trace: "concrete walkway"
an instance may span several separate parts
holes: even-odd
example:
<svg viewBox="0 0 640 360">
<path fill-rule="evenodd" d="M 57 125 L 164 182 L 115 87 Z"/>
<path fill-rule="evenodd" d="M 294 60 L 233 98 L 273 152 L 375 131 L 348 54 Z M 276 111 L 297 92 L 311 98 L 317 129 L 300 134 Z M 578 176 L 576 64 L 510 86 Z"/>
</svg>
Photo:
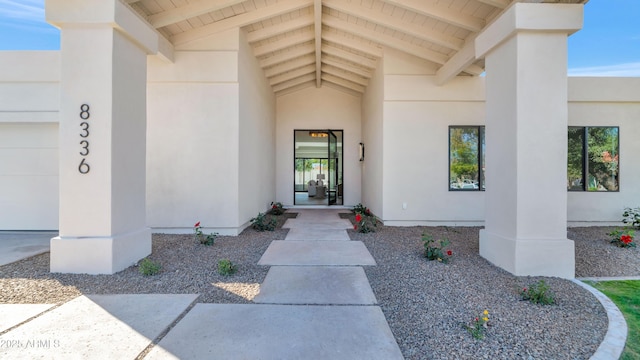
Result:
<svg viewBox="0 0 640 360">
<path fill-rule="evenodd" d="M 6 231 L 0 231 L 0 266 L 7 264 L 36 255 L 48 252 L 50 248 L 50 239 L 59 235 L 57 232 L 33 231 L 20 232 Z"/>
<path fill-rule="evenodd" d="M 0 305 L 0 358 L 23 359 L 43 358 L 60 359 L 138 359 L 404 359 L 361 266 L 375 266 L 375 261 L 362 242 L 350 241 L 346 229 L 351 228 L 350 222 L 339 218 L 339 210 L 297 210 L 299 216 L 284 223 L 290 230 L 285 241 L 273 241 L 258 264 L 271 267 L 253 304 L 194 304 L 198 295 L 91 295 L 81 296 L 60 306 L 48 305 Z"/>
</svg>

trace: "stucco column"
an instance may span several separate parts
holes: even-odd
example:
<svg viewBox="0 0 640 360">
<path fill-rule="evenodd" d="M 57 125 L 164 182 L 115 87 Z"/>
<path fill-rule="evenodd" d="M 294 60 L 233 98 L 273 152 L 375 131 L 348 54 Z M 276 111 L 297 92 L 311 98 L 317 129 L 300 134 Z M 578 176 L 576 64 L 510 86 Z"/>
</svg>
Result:
<svg viewBox="0 0 640 360">
<path fill-rule="evenodd" d="M 567 216 L 567 195 L 566 182 L 568 110 L 567 97 L 567 36 L 582 27 L 583 5 L 516 3 L 476 38 L 476 57 L 486 57 L 486 217 L 485 228 L 480 235 L 480 254 L 491 262 L 518 276 L 537 275 L 573 278 L 575 273 L 575 260 L 574 243 L 566 238 Z"/>
<path fill-rule="evenodd" d="M 59 132 L 60 200 L 60 236 L 51 240 L 51 272 L 102 274 L 112 274 L 125 268 L 151 253 L 151 232 L 146 226 L 145 196 L 146 108 L 146 56 L 157 43 L 157 35 L 118 0 L 46 0 L 47 20 L 61 29 L 61 95 Z"/>
</svg>

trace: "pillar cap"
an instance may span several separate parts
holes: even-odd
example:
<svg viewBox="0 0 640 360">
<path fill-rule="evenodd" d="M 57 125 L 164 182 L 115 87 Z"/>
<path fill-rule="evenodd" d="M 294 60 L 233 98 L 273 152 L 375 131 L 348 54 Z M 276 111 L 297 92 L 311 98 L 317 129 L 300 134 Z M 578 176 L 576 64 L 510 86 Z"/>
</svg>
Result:
<svg viewBox="0 0 640 360">
<path fill-rule="evenodd" d="M 505 11 L 499 18 L 485 29 L 475 40 L 475 48 L 476 58 L 481 58 L 500 44 L 518 32 L 523 31 L 550 32 L 561 32 L 570 35 L 581 29 L 583 25 L 583 4 L 562 4 L 540 3 L 516 3 Z"/>
</svg>

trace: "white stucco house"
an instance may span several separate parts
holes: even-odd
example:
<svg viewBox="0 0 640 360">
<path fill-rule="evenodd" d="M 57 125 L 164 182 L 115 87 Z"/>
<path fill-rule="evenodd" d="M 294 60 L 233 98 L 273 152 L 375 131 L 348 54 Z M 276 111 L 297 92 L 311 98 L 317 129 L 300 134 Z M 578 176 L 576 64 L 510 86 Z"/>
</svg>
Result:
<svg viewBox="0 0 640 360">
<path fill-rule="evenodd" d="M 574 277 L 574 244 L 566 237 L 566 226 L 618 224 L 623 207 L 640 205 L 640 78 L 567 78 L 567 37 L 581 29 L 584 0 L 118 0 L 46 0 L 46 20 L 61 30 L 61 50 L 44 52 L 0 52 L 0 230 L 59 230 L 59 236 L 51 240 L 51 272 L 112 273 L 125 268 L 151 252 L 151 232 L 189 233 L 197 220 L 208 230 L 235 236 L 249 225 L 249 220 L 276 200 L 288 206 L 365 204 L 387 225 L 481 225 L 480 253 L 491 262 L 515 274 Z M 320 179 L 322 174 L 321 196 L 309 196 L 309 181 Z"/>
</svg>

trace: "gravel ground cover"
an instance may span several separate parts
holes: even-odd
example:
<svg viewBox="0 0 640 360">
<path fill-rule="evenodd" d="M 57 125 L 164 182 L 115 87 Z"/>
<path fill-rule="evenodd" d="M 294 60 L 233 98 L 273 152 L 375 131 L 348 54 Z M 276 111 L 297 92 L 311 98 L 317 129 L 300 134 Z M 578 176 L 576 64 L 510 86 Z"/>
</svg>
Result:
<svg viewBox="0 0 640 360">
<path fill-rule="evenodd" d="M 424 227 L 395 228 L 380 225 L 376 233 L 362 234 L 347 230 L 352 240 L 362 240 L 378 263 L 375 267 L 364 267 L 373 290 L 405 357 L 414 359 L 588 359 L 603 339 L 607 326 L 606 314 L 598 302 L 588 292 L 568 281 L 552 278 L 545 279 L 557 296 L 558 305 L 543 306 L 521 301 L 518 295 L 522 287 L 535 283 L 539 278 L 516 277 L 490 264 L 478 255 L 478 228 Z M 199 302 L 232 303 L 251 303 L 269 268 L 255 265 L 271 242 L 284 239 L 288 230 L 280 228 L 287 218 L 296 216 L 288 212 L 278 218 L 278 229 L 273 232 L 258 232 L 248 228 L 238 237 L 219 236 L 212 247 L 197 244 L 191 235 L 153 234 L 153 254 L 149 257 L 163 266 L 159 275 L 143 277 L 134 266 L 113 275 L 93 275 L 49 274 L 49 253 L 0 267 L 0 303 L 63 303 L 81 294 L 136 293 L 200 293 Z M 640 249 L 619 249 L 609 244 L 607 234 L 612 228 L 573 228 L 568 231 L 569 238 L 576 240 L 576 276 L 640 276 Z M 447 264 L 427 261 L 422 255 L 422 232 L 450 240 L 454 258 Z M 490 325 L 484 340 L 476 340 L 462 327 L 485 309 L 489 311 Z M 228 277 L 217 274 L 217 261 L 228 257 L 238 268 L 238 273 Z M 342 214 L 346 218 L 353 220 L 353 214 Z"/>
<path fill-rule="evenodd" d="M 351 239 L 363 241 L 379 265 L 364 268 L 375 294 L 406 359 L 589 359 L 603 339 L 608 324 L 606 314 L 597 300 L 585 290 L 569 281 L 555 278 L 544 278 L 556 296 L 557 304 L 548 306 L 537 305 L 520 300 L 519 291 L 542 278 L 536 277 L 516 277 L 492 265 L 478 255 L 478 228 L 425 227 L 394 228 L 379 225 L 376 233 L 362 234 L 349 229 Z M 640 259 L 638 249 L 620 249 L 610 245 L 607 234 L 612 228 L 577 228 L 570 230 L 569 237 L 575 240 L 576 247 L 578 276 L 636 276 L 640 275 Z M 421 236 L 425 232 L 437 239 L 449 239 L 453 253 L 452 260 L 447 264 L 425 260 Z M 474 340 L 464 326 L 485 310 L 489 311 L 489 326 L 484 340 Z M 352 214 L 343 214 L 344 218 L 354 219 Z"/>
</svg>

